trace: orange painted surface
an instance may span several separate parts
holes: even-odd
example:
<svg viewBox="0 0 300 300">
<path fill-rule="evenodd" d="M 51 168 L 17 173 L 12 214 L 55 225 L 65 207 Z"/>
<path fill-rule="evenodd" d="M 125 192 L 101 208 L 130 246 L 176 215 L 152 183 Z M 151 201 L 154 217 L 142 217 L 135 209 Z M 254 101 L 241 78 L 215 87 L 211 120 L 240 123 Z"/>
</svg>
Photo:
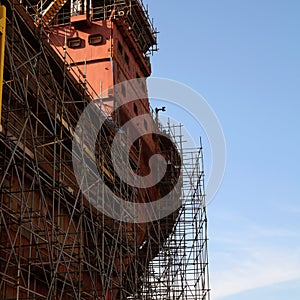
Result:
<svg viewBox="0 0 300 300">
<path fill-rule="evenodd" d="M 138 46 L 133 44 L 131 39 L 119 31 L 119 27 L 112 21 L 98 21 L 94 22 L 80 22 L 80 26 L 75 24 L 63 25 L 54 28 L 49 34 L 50 44 L 64 56 L 64 45 L 67 44 L 66 47 L 67 56 L 66 63 L 71 65 L 76 72 L 75 64 L 85 76 L 87 81 L 92 88 L 90 91 L 96 99 L 101 95 L 104 99 L 108 97 L 108 91 L 113 85 L 130 79 L 147 77 L 151 74 L 150 65 L 146 65 L 144 54 L 140 52 Z M 102 37 L 102 43 L 97 45 L 89 45 L 89 35 L 100 34 Z M 81 38 L 81 46 L 77 48 L 72 48 L 68 46 L 68 40 L 74 38 Z M 138 104 L 140 107 L 139 112 L 149 112 L 149 101 L 144 105 Z M 140 88 L 146 89 L 146 82 L 144 82 Z M 135 113 L 131 113 L 131 117 L 135 115 Z M 131 40 L 131 43 L 126 43 Z"/>
</svg>

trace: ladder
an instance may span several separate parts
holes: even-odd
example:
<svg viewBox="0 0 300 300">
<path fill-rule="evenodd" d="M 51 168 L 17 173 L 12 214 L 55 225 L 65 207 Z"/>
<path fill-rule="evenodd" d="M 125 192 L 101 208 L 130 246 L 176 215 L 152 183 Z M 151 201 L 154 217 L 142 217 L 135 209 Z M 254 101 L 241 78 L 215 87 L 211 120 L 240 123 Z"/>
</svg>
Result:
<svg viewBox="0 0 300 300">
<path fill-rule="evenodd" d="M 42 26 L 44 27 L 50 24 L 50 23 L 55 17 L 67 1 L 68 0 L 54 0 L 46 9 L 42 14 Z M 38 20 L 37 24 L 39 24 L 40 20 Z"/>
</svg>

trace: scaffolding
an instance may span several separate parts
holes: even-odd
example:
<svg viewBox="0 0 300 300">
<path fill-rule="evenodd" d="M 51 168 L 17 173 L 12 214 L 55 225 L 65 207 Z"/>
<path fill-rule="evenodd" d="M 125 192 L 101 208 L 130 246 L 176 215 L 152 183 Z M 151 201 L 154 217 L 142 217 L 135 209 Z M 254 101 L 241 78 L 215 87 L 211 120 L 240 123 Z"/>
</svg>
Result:
<svg viewBox="0 0 300 300">
<path fill-rule="evenodd" d="M 85 75 L 77 69 L 75 63 L 70 69 L 69 58 L 57 54 L 44 39 L 45 35 L 42 28 L 36 28 L 34 21 L 18 1 L 4 1 L 7 11 L 5 62 L 1 124 L 4 128 L 0 135 L 0 299 L 78 299 L 191 300 L 209 300 L 206 217 L 202 149 L 182 149 L 181 127 L 168 125 L 164 130 L 173 140 L 182 157 L 183 167 L 182 207 L 170 215 L 160 220 L 147 223 L 135 224 L 115 221 L 98 211 L 85 198 L 78 187 L 72 170 L 72 142 L 75 126 L 84 108 L 95 96 L 85 79 Z M 133 202 L 141 195 L 116 179 L 107 150 L 115 131 L 107 124 L 100 137 L 102 150 L 98 160 L 102 176 L 114 190 Z M 138 146 L 133 155 L 138 170 L 142 155 Z M 163 186 L 167 190 L 174 186 L 172 182 Z M 161 150 L 168 156 L 170 151 L 162 146 Z M 171 176 L 169 180 L 177 180 Z"/>
<path fill-rule="evenodd" d="M 207 222 L 204 185 L 204 172 L 202 143 L 200 138 L 200 146 L 197 148 L 185 148 L 181 133 L 182 125 L 180 124 L 175 125 L 168 123 L 164 130 L 172 136 L 179 148 L 183 143 L 182 152 L 183 165 L 182 172 L 183 179 L 182 192 L 182 205 L 173 228 L 159 253 L 150 263 L 143 280 L 142 297 L 136 299 L 155 300 L 164 299 L 169 300 L 173 299 L 180 300 L 210 300 L 207 239 Z"/>
</svg>

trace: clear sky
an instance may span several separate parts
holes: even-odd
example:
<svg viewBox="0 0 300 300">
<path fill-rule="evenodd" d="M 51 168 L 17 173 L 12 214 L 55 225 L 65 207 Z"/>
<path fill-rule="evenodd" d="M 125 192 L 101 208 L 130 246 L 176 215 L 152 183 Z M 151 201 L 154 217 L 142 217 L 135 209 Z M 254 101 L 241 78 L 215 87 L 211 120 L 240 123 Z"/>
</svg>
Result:
<svg viewBox="0 0 300 300">
<path fill-rule="evenodd" d="M 227 146 L 227 162 L 226 171 L 222 185 L 214 200 L 208 206 L 209 228 L 209 251 L 211 286 L 212 290 L 211 299 L 228 300 L 279 300 L 284 299 L 299 300 L 300 290 L 300 116 L 300 0 L 213 0 L 209 1 L 195 0 L 190 1 L 148 0 L 149 8 L 159 32 L 159 52 L 152 58 L 153 76 L 170 78 L 184 83 L 196 90 L 204 97 L 214 110 L 222 124 Z M 191 130 L 192 135 L 197 136 L 197 132 Z M 189 122 L 183 117 L 182 124 Z"/>
</svg>

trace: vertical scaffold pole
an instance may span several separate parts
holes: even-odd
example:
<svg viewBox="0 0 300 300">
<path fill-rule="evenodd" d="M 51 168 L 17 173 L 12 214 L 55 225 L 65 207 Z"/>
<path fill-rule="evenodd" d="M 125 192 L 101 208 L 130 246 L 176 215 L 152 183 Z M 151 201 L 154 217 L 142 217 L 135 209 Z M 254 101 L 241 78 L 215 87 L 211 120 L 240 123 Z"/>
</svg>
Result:
<svg viewBox="0 0 300 300">
<path fill-rule="evenodd" d="M 0 5 L 0 133 L 2 130 L 2 125 L 1 121 L 2 111 L 2 98 L 3 82 L 4 62 L 5 41 L 6 21 L 6 7 L 2 5 Z"/>
</svg>

